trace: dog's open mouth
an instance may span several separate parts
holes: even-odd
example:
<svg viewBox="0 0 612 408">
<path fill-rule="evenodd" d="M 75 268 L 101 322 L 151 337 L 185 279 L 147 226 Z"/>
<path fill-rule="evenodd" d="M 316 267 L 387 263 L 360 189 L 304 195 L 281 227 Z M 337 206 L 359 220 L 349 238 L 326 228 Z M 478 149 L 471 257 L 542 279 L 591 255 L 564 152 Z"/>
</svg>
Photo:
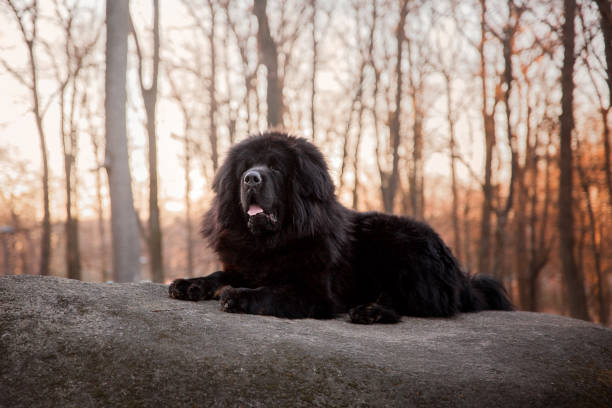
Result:
<svg viewBox="0 0 612 408">
<path fill-rule="evenodd" d="M 247 212 L 249 216 L 253 216 L 262 213 L 264 213 L 264 211 L 259 205 L 255 204 L 251 204 Z"/>
<path fill-rule="evenodd" d="M 277 222 L 277 218 L 275 214 L 270 212 L 266 212 L 263 208 L 256 204 L 251 204 L 248 209 L 247 212 L 248 215 L 250 220 L 254 218 L 264 218 L 266 219 L 270 222 L 275 223 Z"/>
<path fill-rule="evenodd" d="M 273 223 L 277 223 L 277 218 L 275 214 L 267 211 L 257 204 L 253 203 L 248 207 L 247 213 L 249 216 L 249 220 L 258 219 L 264 219 L 269 222 Z"/>
<path fill-rule="evenodd" d="M 252 203 L 247 210 L 248 218 L 248 227 L 253 233 L 258 234 L 276 231 L 278 228 L 278 220 L 276 215 L 272 212 L 267 211 L 263 208 L 257 204 Z"/>
</svg>

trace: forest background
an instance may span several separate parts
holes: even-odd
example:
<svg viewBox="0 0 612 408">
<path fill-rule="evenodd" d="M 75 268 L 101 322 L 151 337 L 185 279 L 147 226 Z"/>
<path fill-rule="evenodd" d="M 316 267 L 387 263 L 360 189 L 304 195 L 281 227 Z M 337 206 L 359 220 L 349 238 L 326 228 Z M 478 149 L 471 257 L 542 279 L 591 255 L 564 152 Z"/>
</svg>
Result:
<svg viewBox="0 0 612 408">
<path fill-rule="evenodd" d="M 609 324 L 612 265 L 612 186 L 610 140 L 612 88 L 612 16 L 610 0 L 438 0 L 307 0 L 142 0 L 101 2 L 92 0 L 0 1 L 0 273 L 54 275 L 90 281 L 169 281 L 177 277 L 206 275 L 220 266 L 198 234 L 201 217 L 211 199 L 211 181 L 229 146 L 251 134 L 275 127 L 311 140 L 325 153 L 341 203 L 358 210 L 377 210 L 403 214 L 427 221 L 439 232 L 468 271 L 500 277 L 519 309 L 563 314 Z"/>
</svg>

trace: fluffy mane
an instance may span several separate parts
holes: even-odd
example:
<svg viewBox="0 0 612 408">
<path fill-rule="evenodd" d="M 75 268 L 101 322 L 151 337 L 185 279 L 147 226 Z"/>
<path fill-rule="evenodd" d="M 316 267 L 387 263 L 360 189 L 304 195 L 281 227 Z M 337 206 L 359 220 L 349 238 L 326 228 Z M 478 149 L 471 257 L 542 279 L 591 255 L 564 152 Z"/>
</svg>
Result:
<svg viewBox="0 0 612 408">
<path fill-rule="evenodd" d="M 213 181 L 213 190 L 215 194 L 210 208 L 203 218 L 202 233 L 212 248 L 218 251 L 223 248 L 223 240 L 230 240 L 234 243 L 241 242 L 251 247 L 258 246 L 267 249 L 298 240 L 312 238 L 328 240 L 332 247 L 339 251 L 345 240 L 347 233 L 346 228 L 334 228 L 348 225 L 346 211 L 337 201 L 334 192 L 335 188 L 323 156 L 319 150 L 303 138 L 276 133 L 266 133 L 248 137 L 231 148 L 224 163 L 218 170 Z M 239 189 L 241 164 L 255 153 L 274 150 L 290 158 L 288 165 L 285 169 L 287 180 L 281 199 L 283 203 L 284 212 L 280 221 L 282 225 L 278 234 L 262 237 L 254 237 L 245 226 L 244 215 L 240 207 Z"/>
</svg>

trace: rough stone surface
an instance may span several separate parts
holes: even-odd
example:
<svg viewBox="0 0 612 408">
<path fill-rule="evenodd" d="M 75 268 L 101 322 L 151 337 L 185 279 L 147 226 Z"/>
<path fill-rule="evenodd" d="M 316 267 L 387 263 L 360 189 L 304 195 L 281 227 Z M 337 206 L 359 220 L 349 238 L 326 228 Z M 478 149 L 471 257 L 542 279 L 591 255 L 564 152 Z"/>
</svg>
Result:
<svg viewBox="0 0 612 408">
<path fill-rule="evenodd" d="M 502 407 L 612 407 L 612 331 L 594 324 L 558 316 L 521 312 L 487 312 L 463 315 L 450 319 L 404 318 L 400 324 L 364 326 L 349 324 L 345 316 L 334 320 L 291 320 L 220 312 L 216 301 L 193 303 L 169 299 L 164 284 L 94 284 L 64 279 L 27 276 L 0 277 L 0 407 L 218 406 L 273 407 L 295 406 Z"/>
</svg>

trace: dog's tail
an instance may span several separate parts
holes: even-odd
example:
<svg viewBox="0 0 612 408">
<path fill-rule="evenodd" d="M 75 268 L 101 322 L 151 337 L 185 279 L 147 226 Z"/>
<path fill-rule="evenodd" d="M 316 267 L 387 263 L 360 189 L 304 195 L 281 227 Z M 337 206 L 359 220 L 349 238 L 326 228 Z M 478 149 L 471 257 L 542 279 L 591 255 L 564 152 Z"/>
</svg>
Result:
<svg viewBox="0 0 612 408">
<path fill-rule="evenodd" d="M 476 275 L 468 277 L 467 287 L 466 287 L 462 294 L 462 311 L 467 312 L 485 310 L 498 310 L 511 311 L 515 309 L 508 296 L 508 294 L 503 286 L 497 279 L 483 275 Z"/>
</svg>

